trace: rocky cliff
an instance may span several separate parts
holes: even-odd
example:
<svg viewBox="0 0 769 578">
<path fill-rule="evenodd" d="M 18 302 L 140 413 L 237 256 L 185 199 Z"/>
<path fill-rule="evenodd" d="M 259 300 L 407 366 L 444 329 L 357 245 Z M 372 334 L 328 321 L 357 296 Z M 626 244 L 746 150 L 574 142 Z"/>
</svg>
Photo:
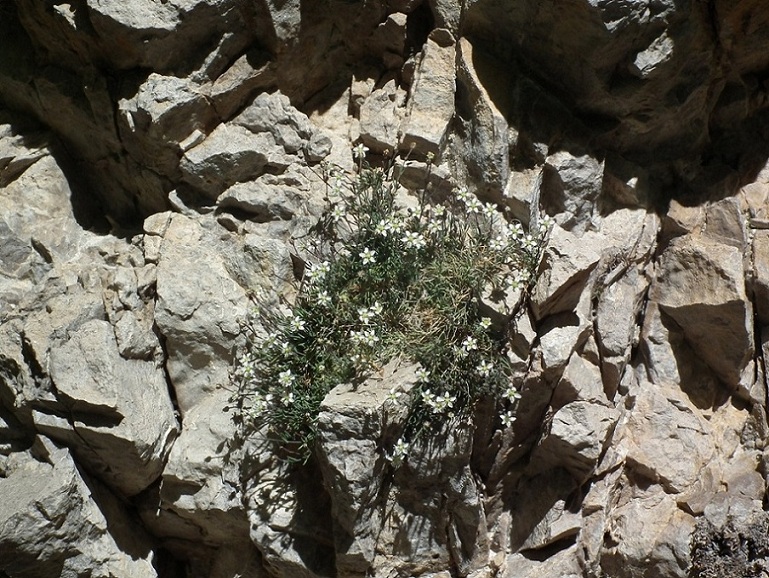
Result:
<svg viewBox="0 0 769 578">
<path fill-rule="evenodd" d="M 763 511 L 769 470 L 766 371 L 769 342 L 769 8 L 759 0 L 140 0 L 4 1 L 0 10 L 0 576 L 16 577 L 543 578 L 657 578 L 766 576 L 769 571 L 769 516 Z M 252 292 L 290 293 L 295 268 L 291 239 L 310 232 L 325 208 L 320 162 L 353 169 L 352 146 L 366 145 L 371 161 L 394 153 L 405 191 L 427 186 L 444 197 L 460 184 L 525 225 L 549 214 L 556 223 L 513 335 L 514 379 L 522 394 L 515 427 L 501 428 L 491 407 L 478 406 L 473 422 L 444 432 L 440 441 L 393 473 L 382 452 L 384 393 L 413 377 L 407 367 L 384 373 L 359 388 L 340 386 L 323 401 L 315 459 L 303 468 L 289 468 L 255 440 L 239 443 L 230 405 L 232 363 L 244 346 L 242 327 Z"/>
</svg>

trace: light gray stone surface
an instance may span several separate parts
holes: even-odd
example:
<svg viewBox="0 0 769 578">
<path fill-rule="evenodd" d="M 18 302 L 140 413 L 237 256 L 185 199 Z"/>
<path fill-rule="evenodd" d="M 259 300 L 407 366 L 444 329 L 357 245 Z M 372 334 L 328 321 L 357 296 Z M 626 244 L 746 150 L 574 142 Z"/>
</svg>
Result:
<svg viewBox="0 0 769 578">
<path fill-rule="evenodd" d="M 769 175 L 764 120 L 768 106 L 759 72 L 769 66 L 769 13 L 761 2 L 542 2 L 538 0 L 324 2 L 215 0 L 45 3 L 17 0 L 1 8 L 0 102 L 0 497 L 0 573 L 12 576 L 211 576 L 489 578 L 495 577 L 646 578 L 690 576 L 693 545 L 761 526 L 767 471 L 766 377 L 769 282 Z M 352 144 L 361 142 L 371 149 L 366 161 L 377 167 L 392 148 L 403 188 L 451 205 L 452 189 L 464 184 L 526 226 L 549 214 L 556 222 L 534 283 L 521 301 L 508 353 L 512 384 L 521 392 L 513 427 L 503 428 L 494 400 L 482 401 L 471 423 L 451 423 L 431 447 L 416 446 L 400 470 L 390 470 L 384 458 L 403 416 L 382 401 L 394 377 L 332 392 L 323 405 L 317 454 L 305 468 L 291 472 L 257 435 L 241 447 L 229 407 L 231 364 L 244 339 L 241 329 L 252 289 L 290 297 L 307 236 L 324 210 L 323 160 L 353 170 Z M 710 549 L 712 569 L 731 563 L 727 552 Z M 405 367 L 397 382 L 414 378 Z"/>
</svg>

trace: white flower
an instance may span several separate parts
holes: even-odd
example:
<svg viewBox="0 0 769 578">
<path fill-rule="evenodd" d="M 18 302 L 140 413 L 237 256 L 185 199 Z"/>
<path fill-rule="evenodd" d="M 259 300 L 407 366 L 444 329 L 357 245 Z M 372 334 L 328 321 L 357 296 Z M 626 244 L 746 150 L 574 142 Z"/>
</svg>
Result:
<svg viewBox="0 0 769 578">
<path fill-rule="evenodd" d="M 398 398 L 403 394 L 395 389 L 397 388 L 391 388 L 388 393 L 386 397 L 386 400 L 391 402 L 395 402 L 399 399 Z"/>
<path fill-rule="evenodd" d="M 363 143 L 359 143 L 358 145 L 353 148 L 353 157 L 356 159 L 363 159 L 369 150 Z"/>
<path fill-rule="evenodd" d="M 466 208 L 469 213 L 479 213 L 483 210 L 483 206 L 479 200 L 475 197 L 470 197 L 466 202 Z"/>
<path fill-rule="evenodd" d="M 491 240 L 488 247 L 494 251 L 501 252 L 505 251 L 507 249 L 508 243 L 505 238 L 501 235 L 497 235 L 494 239 Z"/>
<path fill-rule="evenodd" d="M 418 382 L 429 382 L 430 372 L 419 363 L 415 372 L 415 376 Z"/>
<path fill-rule="evenodd" d="M 252 417 L 257 417 L 261 414 L 268 410 L 273 400 L 273 395 L 269 393 L 265 395 L 258 394 L 254 397 L 253 404 L 251 408 L 250 413 Z"/>
<path fill-rule="evenodd" d="M 375 315 L 375 314 L 369 310 L 371 309 L 363 308 L 358 309 L 359 319 L 364 325 L 369 325 Z"/>
<path fill-rule="evenodd" d="M 427 225 L 426 229 L 429 233 L 433 235 L 437 235 L 440 232 L 441 228 L 441 223 L 438 221 L 434 220 L 430 220 L 428 224 Z"/>
<path fill-rule="evenodd" d="M 378 235 L 383 237 L 387 237 L 389 233 L 389 229 L 388 227 L 389 221 L 385 220 L 377 222 L 374 228 L 374 232 Z"/>
<path fill-rule="evenodd" d="M 430 151 L 429 150 L 426 154 L 426 158 L 428 163 L 430 163 L 434 160 L 435 156 L 434 152 Z"/>
<path fill-rule="evenodd" d="M 306 275 L 308 279 L 312 282 L 320 281 L 325 278 L 326 274 L 330 271 L 330 265 L 328 261 L 323 261 L 323 262 L 309 266 Z"/>
<path fill-rule="evenodd" d="M 291 350 L 291 346 L 289 342 L 285 341 L 281 341 L 280 343 L 279 341 L 279 346 L 283 354 L 288 354 Z"/>
<path fill-rule="evenodd" d="M 433 213 L 436 218 L 440 218 L 444 216 L 446 211 L 445 207 L 441 205 L 438 205 L 433 207 Z"/>
<path fill-rule="evenodd" d="M 480 375 L 485 377 L 489 376 L 490 372 L 493 370 L 494 366 L 491 362 L 485 360 L 480 362 L 476 368 L 476 370 Z"/>
<path fill-rule="evenodd" d="M 327 290 L 324 290 L 319 292 L 316 297 L 318 304 L 324 307 L 330 306 L 332 302 L 331 296 L 329 294 Z"/>
<path fill-rule="evenodd" d="M 485 216 L 491 219 L 497 216 L 498 214 L 497 208 L 494 204 L 490 203 L 484 203 L 483 208 L 483 212 Z"/>
<path fill-rule="evenodd" d="M 456 396 L 452 396 L 447 392 L 441 395 L 436 395 L 429 390 L 424 390 L 421 394 L 424 404 L 431 408 L 433 413 L 441 413 L 452 409 L 456 400 Z"/>
<path fill-rule="evenodd" d="M 410 231 L 406 233 L 401 240 L 409 249 L 421 249 L 426 245 L 426 241 L 423 235 L 417 232 Z"/>
<path fill-rule="evenodd" d="M 293 392 L 289 392 L 281 398 L 281 403 L 286 406 L 290 405 L 295 401 L 295 397 Z"/>
<path fill-rule="evenodd" d="M 504 414 L 501 417 L 502 424 L 506 427 L 511 427 L 514 423 L 516 421 L 516 417 L 510 412 L 509 411 Z"/>
<path fill-rule="evenodd" d="M 484 330 L 488 329 L 491 325 L 491 319 L 488 317 L 483 317 L 479 322 L 480 327 Z"/>
<path fill-rule="evenodd" d="M 525 287 L 529 281 L 529 277 L 527 273 L 523 271 L 518 271 L 512 276 L 507 278 L 507 284 L 511 289 L 516 290 Z"/>
<path fill-rule="evenodd" d="M 403 462 L 408 453 L 409 447 L 408 443 L 401 437 L 394 445 L 392 454 L 388 458 L 388 459 L 394 467 L 399 467 Z"/>
<path fill-rule="evenodd" d="M 365 329 L 360 331 L 352 331 L 350 334 L 351 339 L 356 342 L 362 344 L 372 347 L 379 341 L 379 337 L 378 337 L 373 329 Z"/>
<path fill-rule="evenodd" d="M 454 404 L 456 400 L 456 396 L 450 396 L 448 392 L 446 392 L 442 395 L 436 396 L 434 402 L 435 404 L 433 409 L 435 413 L 440 413 L 452 409 Z"/>
<path fill-rule="evenodd" d="M 511 385 L 505 391 L 503 395 L 508 401 L 513 402 L 521 399 L 521 395 L 516 388 Z"/>
<path fill-rule="evenodd" d="M 466 203 L 471 197 L 471 195 L 465 186 L 457 188 L 455 194 L 456 192 L 457 199 L 464 203 Z"/>
<path fill-rule="evenodd" d="M 278 381 L 281 386 L 287 387 L 291 386 L 294 382 L 295 378 L 290 369 L 288 369 L 279 373 L 278 377 Z"/>
<path fill-rule="evenodd" d="M 331 212 L 331 216 L 334 221 L 338 221 L 346 215 L 346 211 L 344 207 L 340 204 L 336 204 Z"/>
<path fill-rule="evenodd" d="M 370 307 L 370 311 L 374 314 L 377 315 L 381 315 L 383 311 L 383 306 L 377 301 Z"/>
<path fill-rule="evenodd" d="M 376 257 L 376 252 L 366 247 L 359 255 L 361 258 L 364 265 L 372 264 L 376 262 L 375 255 Z"/>
<path fill-rule="evenodd" d="M 477 340 L 471 336 L 469 336 L 462 342 L 462 348 L 465 352 L 469 353 L 470 351 L 477 350 L 478 348 Z"/>
<path fill-rule="evenodd" d="M 289 325 L 290 330 L 295 332 L 303 330 L 306 324 L 305 321 L 298 317 L 293 317 L 290 322 Z"/>
</svg>

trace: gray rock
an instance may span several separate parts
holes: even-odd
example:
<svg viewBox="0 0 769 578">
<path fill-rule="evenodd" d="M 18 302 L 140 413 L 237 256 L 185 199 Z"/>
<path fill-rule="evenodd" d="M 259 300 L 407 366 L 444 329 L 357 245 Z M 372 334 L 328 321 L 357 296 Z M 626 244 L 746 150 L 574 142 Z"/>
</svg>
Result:
<svg viewBox="0 0 769 578">
<path fill-rule="evenodd" d="M 456 86 L 455 59 L 457 47 L 453 44 L 441 44 L 433 39 L 427 39 L 417 71 L 409 92 L 407 107 L 407 115 L 404 121 L 400 146 L 401 151 L 413 150 L 419 155 L 433 154 L 438 161 L 446 141 L 449 123 L 454 115 L 454 97 Z"/>
<path fill-rule="evenodd" d="M 385 53 L 401 56 L 400 61 L 402 65 L 407 41 L 407 14 L 400 12 L 396 12 L 388 15 L 384 22 L 381 23 L 373 33 L 370 48 L 373 56 L 380 57 Z"/>
<path fill-rule="evenodd" d="M 623 423 L 619 446 L 626 454 L 626 461 L 634 471 L 648 479 L 660 484 L 670 493 L 682 493 L 698 481 L 704 466 L 713 460 L 716 454 L 713 428 L 688 398 L 682 393 L 669 388 L 660 392 L 646 384 L 641 384 L 642 388 L 633 401 L 632 411 Z"/>
<path fill-rule="evenodd" d="M 324 481 L 331 498 L 332 515 L 336 526 L 336 567 L 342 575 L 365 574 L 372 565 L 386 514 L 378 502 L 388 464 L 380 448 L 382 442 L 393 443 L 391 431 L 394 426 L 388 425 L 387 394 L 393 388 L 407 396 L 415 381 L 413 365 L 398 367 L 393 363 L 383 369 L 383 376 L 370 379 L 359 387 L 340 385 L 329 393 L 322 403 L 318 429 L 320 465 Z"/>
<path fill-rule="evenodd" d="M 535 286 L 532 292 L 532 308 L 536 319 L 542 319 L 548 315 L 574 310 L 588 281 L 590 273 L 600 261 L 600 254 L 594 242 L 590 242 L 592 235 L 579 236 L 556 226 L 551 233 L 539 269 Z"/>
<path fill-rule="evenodd" d="M 543 205 L 548 214 L 562 213 L 558 220 L 560 225 L 567 230 L 583 231 L 589 229 L 596 206 L 596 202 L 602 190 L 604 177 L 604 163 L 588 154 L 576 155 L 566 151 L 559 151 L 547 157 L 543 171 L 540 198 Z"/>
<path fill-rule="evenodd" d="M 461 94 L 465 101 L 460 103 L 460 114 L 466 117 L 463 130 L 469 138 L 463 139 L 464 154 L 471 174 L 484 191 L 483 195 L 498 201 L 507 184 L 510 167 L 508 133 L 508 125 L 505 115 L 506 110 L 500 111 L 500 105 L 504 109 L 506 103 L 493 101 L 489 93 L 490 89 L 499 92 L 498 86 L 486 88 L 475 67 L 491 67 L 480 51 L 474 51 L 472 43 L 464 37 L 458 41 L 457 48 L 458 57 L 457 72 L 457 82 L 462 88 Z M 485 75 L 491 76 L 488 71 L 484 70 Z"/>
<path fill-rule="evenodd" d="M 244 290 L 233 280 L 227 268 L 224 255 L 233 250 L 232 246 L 220 244 L 199 224 L 184 216 L 175 215 L 171 220 L 164 237 L 157 269 L 157 302 L 155 312 L 155 321 L 160 332 L 164 337 L 168 356 L 167 369 L 174 388 L 182 415 L 212 392 L 229 382 L 229 369 L 233 359 L 233 352 L 240 340 L 240 320 L 245 319 L 247 301 Z"/>
<path fill-rule="evenodd" d="M 222 120 L 229 120 L 250 101 L 257 93 L 274 87 L 276 80 L 276 73 L 274 63 L 268 60 L 267 55 L 253 49 L 236 60 L 221 74 L 213 81 L 201 87 L 200 91 L 210 99 L 217 114 Z"/>
<path fill-rule="evenodd" d="M 429 0 L 430 8 L 435 19 L 436 28 L 444 28 L 456 35 L 459 29 L 461 18 L 461 14 L 463 7 L 461 0 Z"/>
<path fill-rule="evenodd" d="M 380 153 L 389 150 L 392 154 L 396 150 L 398 141 L 400 124 L 404 113 L 405 92 L 396 86 L 395 81 L 391 80 L 382 87 L 373 91 L 364 101 L 360 108 L 360 134 L 362 142 L 372 150 Z"/>
<path fill-rule="evenodd" d="M 15 134 L 10 125 L 0 123 L 0 186 L 5 187 L 20 175 L 34 163 L 48 154 L 46 141 L 48 137 L 42 134 L 26 139 L 20 135 Z M 29 147 L 25 143 L 30 140 L 36 141 L 36 145 Z"/>
<path fill-rule="evenodd" d="M 0 479 L 0 491 L 5 498 L 0 505 L 0 571 L 9 576 L 45 577 L 50 576 L 80 576 L 88 578 L 108 575 L 118 577 L 157 576 L 152 563 L 153 555 L 149 538 L 138 528 L 115 498 L 84 480 L 67 451 L 47 445 L 47 460 L 39 461 L 28 455 Z"/>
<path fill-rule="evenodd" d="M 578 354 L 573 354 L 570 358 L 562 376 L 555 388 L 551 403 L 552 407 L 557 410 L 571 402 L 584 401 L 601 405 L 608 405 L 608 402 L 601 376 L 600 368 Z"/>
<path fill-rule="evenodd" d="M 112 327 L 105 321 L 92 320 L 85 323 L 70 335 L 66 342 L 51 348 L 49 370 L 59 399 L 68 412 L 69 425 L 63 430 L 38 421 L 38 429 L 66 443 L 73 443 L 71 429 L 78 438 L 72 450 L 80 462 L 123 495 L 131 497 L 149 486 L 161 473 L 171 445 L 177 434 L 176 422 L 163 370 L 153 361 L 126 360 L 120 357 Z"/>
<path fill-rule="evenodd" d="M 538 221 L 540 206 L 540 193 L 542 181 L 542 168 L 536 168 L 530 170 L 510 171 L 508 180 L 503 193 L 504 201 L 510 208 L 513 217 L 521 222 L 525 226 Z"/>
<path fill-rule="evenodd" d="M 296 154 L 302 152 L 318 130 L 313 127 L 307 116 L 292 106 L 288 98 L 279 92 L 273 94 L 263 93 L 258 96 L 251 105 L 231 121 L 236 125 L 244 127 L 256 134 L 263 133 L 270 133 L 277 144 L 283 147 L 287 154 Z M 323 155 L 320 150 L 316 151 L 316 155 L 326 156 L 330 151 L 330 147 Z"/>
<path fill-rule="evenodd" d="M 752 355 L 754 348 L 751 324 L 752 308 L 746 297 L 741 251 L 731 246 L 709 240 L 703 237 L 687 236 L 673 241 L 660 258 L 657 278 L 652 287 L 650 295 L 663 311 L 671 316 L 681 328 L 688 342 L 696 353 L 729 387 L 737 387 Z"/>
<path fill-rule="evenodd" d="M 221 124 L 209 134 L 203 142 L 185 152 L 179 165 L 183 180 L 213 199 L 235 183 L 242 182 L 258 177 L 268 168 L 279 171 L 285 170 L 296 159 L 285 152 L 284 148 L 277 143 L 273 135 L 267 132 L 255 133 L 240 125 Z"/>
<path fill-rule="evenodd" d="M 605 448 L 619 415 L 615 409 L 586 401 L 574 401 L 559 409 L 553 417 L 547 431 L 532 454 L 532 463 L 536 468 L 561 467 L 567 470 L 580 483 L 588 479 L 592 473 Z"/>
<path fill-rule="evenodd" d="M 130 98 L 123 98 L 118 103 L 118 121 L 122 140 L 130 153 L 136 160 L 158 172 L 170 176 L 176 173 L 179 161 L 180 145 L 194 131 L 207 131 L 216 124 L 215 112 L 209 101 L 195 84 L 186 79 L 152 73 Z"/>
<path fill-rule="evenodd" d="M 629 161 L 617 155 L 607 155 L 604 166 L 604 171 L 602 187 L 602 194 L 622 206 L 635 207 L 645 206 L 649 203 L 650 187 L 650 180 L 648 172 L 644 168 Z"/>
<path fill-rule="evenodd" d="M 608 576 L 664 576 L 672 578 L 686 578 L 691 564 L 690 551 L 690 541 L 695 525 L 695 519 L 678 508 L 674 497 L 663 494 L 645 498 L 640 497 L 614 509 L 607 523 L 609 530 L 601 556 L 601 569 Z"/>
<path fill-rule="evenodd" d="M 752 244 L 753 290 L 755 298 L 754 301 L 756 309 L 756 313 L 761 324 L 765 325 L 769 324 L 769 231 L 760 230 L 754 232 Z"/>
<path fill-rule="evenodd" d="M 705 223 L 702 234 L 715 241 L 733 246 L 744 252 L 747 244 L 747 229 L 746 225 L 747 219 L 740 206 L 738 198 L 728 198 L 712 204 L 706 208 Z"/>
<path fill-rule="evenodd" d="M 242 30 L 249 20 L 247 11 L 233 0 L 218 0 L 214 2 L 202 2 L 198 0 L 184 0 L 171 4 L 157 5 L 151 2 L 141 2 L 132 6 L 106 4 L 97 0 L 87 0 L 88 18 L 98 39 L 99 51 L 108 57 L 118 69 L 127 69 L 140 67 L 163 71 L 179 65 L 197 54 L 198 47 L 221 35 L 225 30 L 233 31 Z"/>
<path fill-rule="evenodd" d="M 627 273 L 622 275 L 617 281 L 602 288 L 598 302 L 595 321 L 596 335 L 600 351 L 603 387 L 611 399 L 618 386 L 623 372 L 631 356 L 631 349 L 637 339 L 637 331 L 636 320 L 643 304 L 643 299 L 650 282 L 639 265 L 618 263 L 618 267 L 627 267 Z M 605 278 L 598 283 L 606 283 Z"/>
<path fill-rule="evenodd" d="M 234 444 L 237 432 L 232 415 L 224 410 L 229 404 L 230 392 L 221 389 L 211 393 L 185 413 L 181 432 L 170 453 L 162 477 L 158 501 L 154 511 L 149 508 L 142 513 L 146 523 L 161 535 L 167 535 L 175 525 L 184 524 L 184 533 L 192 536 L 193 541 L 217 547 L 231 543 L 248 542 L 248 522 L 239 489 L 239 473 L 235 465 L 238 454 Z M 168 518 L 178 519 L 173 525 L 166 522 Z"/>
<path fill-rule="evenodd" d="M 223 210 L 243 211 L 251 219 L 257 222 L 266 222 L 274 220 L 289 220 L 299 212 L 301 199 L 294 191 L 287 187 L 263 177 L 249 182 L 235 184 L 226 190 L 217 200 L 218 207 Z"/>
</svg>

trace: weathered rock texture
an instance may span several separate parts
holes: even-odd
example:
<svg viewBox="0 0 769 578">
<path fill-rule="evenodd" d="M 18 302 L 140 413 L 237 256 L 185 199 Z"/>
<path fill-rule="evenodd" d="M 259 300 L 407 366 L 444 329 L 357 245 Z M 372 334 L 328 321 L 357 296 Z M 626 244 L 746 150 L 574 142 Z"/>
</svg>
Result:
<svg viewBox="0 0 769 578">
<path fill-rule="evenodd" d="M 401 578 L 665 578 L 767 576 L 767 364 L 769 356 L 769 111 L 765 79 L 769 64 L 769 6 L 757 0 L 672 1 L 412 0 L 274 0 L 71 1 L 5 0 L 0 12 L 0 575 L 14 577 Z M 377 157 L 395 154 L 404 188 L 413 191 L 426 182 L 440 198 L 460 184 L 527 226 L 548 214 L 556 220 L 536 278 L 515 320 L 510 357 L 522 395 L 514 428 L 503 429 L 493 408 L 481 406 L 472 422 L 454 424 L 392 472 L 383 451 L 397 437 L 403 413 L 384 402 L 388 390 L 413 384 L 413 368 L 392 365 L 357 389 L 339 385 L 323 402 L 316 457 L 296 472 L 277 461 L 259 435 L 238 446 L 230 406 L 230 368 L 245 340 L 240 329 L 252 289 L 290 294 L 294 273 L 291 238 L 310 232 L 325 207 L 320 161 L 353 168 L 352 147 L 359 142 Z"/>
</svg>

